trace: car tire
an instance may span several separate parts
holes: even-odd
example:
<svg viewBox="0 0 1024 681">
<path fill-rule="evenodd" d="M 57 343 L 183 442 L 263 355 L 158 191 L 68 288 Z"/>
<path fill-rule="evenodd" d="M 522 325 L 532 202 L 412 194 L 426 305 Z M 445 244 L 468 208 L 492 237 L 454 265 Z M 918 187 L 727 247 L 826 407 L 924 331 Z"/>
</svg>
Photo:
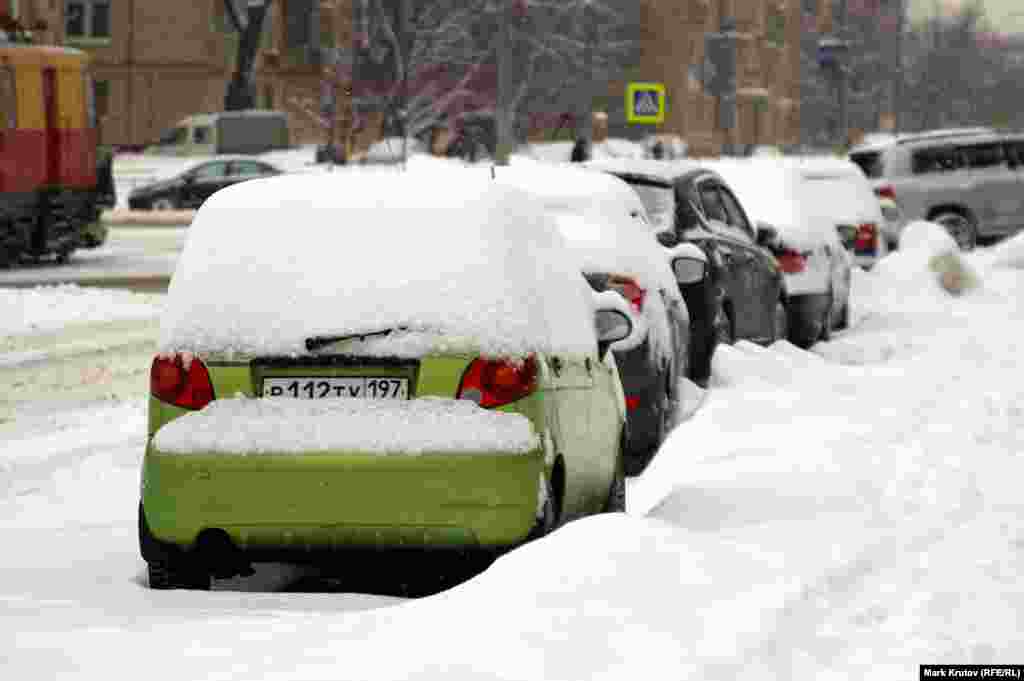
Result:
<svg viewBox="0 0 1024 681">
<path fill-rule="evenodd" d="M 978 238 L 977 227 L 971 219 L 959 213 L 947 212 L 933 216 L 932 221 L 944 227 L 950 235 L 955 240 L 962 251 L 971 251 L 976 247 Z"/>
<path fill-rule="evenodd" d="M 719 311 L 714 322 L 714 345 L 722 344 L 732 345 L 735 339 L 733 321 L 728 311 L 723 306 Z"/>
<path fill-rule="evenodd" d="M 546 498 L 539 516 L 534 526 L 531 530 L 526 539 L 527 542 L 543 537 L 555 529 L 557 522 L 557 509 L 554 489 L 550 477 L 544 475 L 544 481 Z"/>
<path fill-rule="evenodd" d="M 776 302 L 773 314 L 773 332 L 772 343 L 788 339 L 789 327 L 789 322 L 787 309 L 783 302 L 780 300 Z"/>
<path fill-rule="evenodd" d="M 615 472 L 606 502 L 602 511 L 604 513 L 624 513 L 626 510 L 626 491 L 625 472 L 620 458 Z"/>
<path fill-rule="evenodd" d="M 160 198 L 154 200 L 151 205 L 151 210 L 158 211 L 163 211 L 176 210 L 178 207 L 173 199 L 169 198 Z"/>
<path fill-rule="evenodd" d="M 196 567 L 181 563 L 163 562 L 148 563 L 148 581 L 150 589 L 159 590 L 184 589 L 197 590 L 211 590 L 211 577 L 209 573 Z"/>
</svg>

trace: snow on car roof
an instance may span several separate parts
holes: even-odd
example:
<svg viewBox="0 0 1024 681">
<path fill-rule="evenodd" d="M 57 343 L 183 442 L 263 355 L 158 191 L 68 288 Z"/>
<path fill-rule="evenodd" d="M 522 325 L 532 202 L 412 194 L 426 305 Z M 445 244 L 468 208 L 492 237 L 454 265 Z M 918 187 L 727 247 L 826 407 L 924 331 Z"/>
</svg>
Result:
<svg viewBox="0 0 1024 681">
<path fill-rule="evenodd" d="M 838 246 L 838 236 L 835 226 L 840 223 L 860 224 L 866 222 L 882 223 L 880 206 L 862 172 L 851 162 L 834 158 L 808 158 L 788 157 L 781 159 L 723 159 L 707 162 L 708 167 L 719 173 L 733 191 L 752 220 L 767 222 L 777 229 L 783 242 L 794 247 L 811 247 L 823 243 Z"/>
<path fill-rule="evenodd" d="M 287 175 L 241 183 L 216 193 L 198 211 L 168 290 L 166 311 L 161 321 L 160 350 L 205 353 L 306 354 L 304 340 L 315 335 L 343 335 L 402 328 L 436 339 L 430 350 L 516 355 L 528 352 L 591 354 L 596 346 L 589 289 L 550 218 L 521 191 L 492 181 L 488 173 L 453 169 L 441 173 L 424 173 L 364 174 Z"/>
<path fill-rule="evenodd" d="M 672 297 L 678 297 L 678 287 L 662 249 L 652 235 L 647 214 L 641 199 L 626 182 L 610 174 L 573 165 L 556 165 L 520 161 L 507 168 L 497 169 L 497 181 L 525 190 L 539 199 L 540 205 L 555 215 L 556 223 L 569 246 L 579 255 L 583 271 L 621 274 L 635 277 L 647 290 L 663 290 Z"/>
</svg>

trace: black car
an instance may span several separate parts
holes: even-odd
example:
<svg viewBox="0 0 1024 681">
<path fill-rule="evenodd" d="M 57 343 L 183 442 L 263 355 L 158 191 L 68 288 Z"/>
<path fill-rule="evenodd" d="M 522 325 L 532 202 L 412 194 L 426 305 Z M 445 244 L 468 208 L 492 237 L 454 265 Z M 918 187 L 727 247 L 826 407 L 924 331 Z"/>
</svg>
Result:
<svg viewBox="0 0 1024 681">
<path fill-rule="evenodd" d="M 216 191 L 239 182 L 281 174 L 280 170 L 265 162 L 247 158 L 238 159 L 220 159 L 204 162 L 194 166 L 174 177 L 136 188 L 129 195 L 129 207 L 138 210 L 158 210 L 191 209 L 197 208 Z"/>
<path fill-rule="evenodd" d="M 671 249 L 685 243 L 696 245 L 706 257 L 702 261 L 680 256 L 674 266 L 691 317 L 690 376 L 695 381 L 704 385 L 710 376 L 712 354 L 717 343 L 745 339 L 765 345 L 787 337 L 786 296 L 782 272 L 769 248 L 777 236 L 770 228 L 757 232 L 735 195 L 720 175 L 692 162 L 623 162 L 597 162 L 590 164 L 624 179 L 637 191 L 657 229 L 657 239 L 666 248 Z"/>
</svg>

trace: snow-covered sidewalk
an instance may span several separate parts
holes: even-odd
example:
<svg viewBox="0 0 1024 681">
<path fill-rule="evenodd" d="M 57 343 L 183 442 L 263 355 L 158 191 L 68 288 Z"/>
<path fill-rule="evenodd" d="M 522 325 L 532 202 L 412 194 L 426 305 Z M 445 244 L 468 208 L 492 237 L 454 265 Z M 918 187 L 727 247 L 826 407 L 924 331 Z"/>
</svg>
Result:
<svg viewBox="0 0 1024 681">
<path fill-rule="evenodd" d="M 9 424 L 3 426 L 0 533 L 6 556 L 0 566 L 0 672 L 5 678 L 292 679 L 740 679 L 910 679 L 923 663 L 1019 663 L 1024 646 L 1024 497 L 1019 490 L 1024 471 L 1024 239 L 970 257 L 983 286 L 958 298 L 950 296 L 912 253 L 854 282 L 856 327 L 808 353 L 782 342 L 768 349 L 743 342 L 716 355 L 713 383 L 697 413 L 674 431 L 646 472 L 629 485 L 630 512 L 581 520 L 504 557 L 478 578 L 438 596 L 411 602 L 344 594 L 273 593 L 251 582 L 233 583 L 213 592 L 148 592 L 135 544 L 135 505 L 145 424 L 142 400 L 96 406 L 82 413 L 55 415 L 49 431 Z"/>
</svg>

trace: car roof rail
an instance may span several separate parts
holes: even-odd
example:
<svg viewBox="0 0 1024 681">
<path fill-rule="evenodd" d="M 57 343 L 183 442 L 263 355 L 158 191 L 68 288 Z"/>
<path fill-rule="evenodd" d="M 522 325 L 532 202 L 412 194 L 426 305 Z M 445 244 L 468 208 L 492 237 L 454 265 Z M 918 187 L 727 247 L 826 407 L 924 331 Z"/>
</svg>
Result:
<svg viewBox="0 0 1024 681">
<path fill-rule="evenodd" d="M 992 134 L 998 134 L 998 131 L 993 128 L 985 127 L 967 127 L 963 128 L 954 128 L 899 135 L 896 140 L 896 144 L 906 144 L 924 141 Z"/>
</svg>

